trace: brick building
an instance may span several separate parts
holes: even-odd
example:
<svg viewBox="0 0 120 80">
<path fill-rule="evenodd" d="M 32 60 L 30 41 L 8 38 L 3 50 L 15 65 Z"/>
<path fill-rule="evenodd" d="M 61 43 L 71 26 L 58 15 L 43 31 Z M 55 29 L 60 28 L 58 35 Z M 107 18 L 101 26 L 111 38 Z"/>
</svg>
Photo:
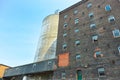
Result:
<svg viewBox="0 0 120 80">
<path fill-rule="evenodd" d="M 120 80 L 120 31 L 120 0 L 83 0 L 79 2 L 64 10 L 60 12 L 59 19 L 58 37 L 57 46 L 57 50 L 56 54 L 57 58 L 56 65 L 57 63 L 57 68 L 54 72 L 54 79 L 66 80 L 70 79 L 71 80 Z"/>
</svg>

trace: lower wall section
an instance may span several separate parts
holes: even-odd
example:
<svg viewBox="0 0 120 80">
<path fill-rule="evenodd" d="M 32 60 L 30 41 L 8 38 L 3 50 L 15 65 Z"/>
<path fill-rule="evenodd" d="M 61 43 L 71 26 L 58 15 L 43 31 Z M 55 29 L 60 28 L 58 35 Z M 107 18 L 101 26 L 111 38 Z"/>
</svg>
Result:
<svg viewBox="0 0 120 80">
<path fill-rule="evenodd" d="M 63 67 L 65 68 L 60 68 L 55 71 L 54 72 L 54 76 L 53 77 L 54 79 L 52 80 L 120 80 L 120 75 L 119 77 L 120 71 L 120 67 L 118 66 L 112 66 L 105 64 L 107 65 L 103 65 L 91 66 L 85 68 L 85 67 L 80 68 L 82 67 L 65 67 L 67 68 Z M 100 67 L 102 66 L 104 69 L 102 69 L 101 67 L 101 72 L 99 73 L 98 71 L 100 71 L 100 69 L 98 70 L 99 66 Z M 104 74 L 102 73 L 103 71 L 104 70 Z M 101 75 L 103 76 L 100 76 Z"/>
<path fill-rule="evenodd" d="M 10 77 L 6 77 L 6 79 L 4 76 L 3 80 L 54 80 L 52 79 L 53 77 L 53 72 L 45 72 L 43 73 L 31 74 L 27 75 L 23 75 Z"/>
</svg>

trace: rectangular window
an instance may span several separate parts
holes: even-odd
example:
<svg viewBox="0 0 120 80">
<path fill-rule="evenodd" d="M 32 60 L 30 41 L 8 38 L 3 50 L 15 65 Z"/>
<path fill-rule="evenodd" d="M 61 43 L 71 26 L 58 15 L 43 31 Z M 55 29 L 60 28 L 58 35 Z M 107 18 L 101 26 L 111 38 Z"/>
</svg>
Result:
<svg viewBox="0 0 120 80">
<path fill-rule="evenodd" d="M 80 45 L 80 41 L 78 40 L 76 40 L 75 43 L 76 46 Z"/>
<path fill-rule="evenodd" d="M 110 11 L 111 10 L 111 6 L 110 5 L 106 5 L 105 8 L 106 11 Z"/>
<path fill-rule="evenodd" d="M 64 23 L 64 28 L 66 28 L 68 26 L 67 23 Z"/>
<path fill-rule="evenodd" d="M 81 56 L 79 55 L 81 54 L 77 54 L 76 56 L 76 60 L 79 60 Z"/>
<path fill-rule="evenodd" d="M 87 8 L 91 8 L 92 7 L 92 3 L 88 3 L 87 6 Z"/>
<path fill-rule="evenodd" d="M 96 27 L 96 24 L 91 24 L 90 27 L 92 29 Z"/>
<path fill-rule="evenodd" d="M 105 76 L 105 71 L 103 67 L 99 67 L 101 68 L 98 68 L 98 73 L 99 77 Z"/>
<path fill-rule="evenodd" d="M 74 31 L 75 33 L 79 32 L 79 29 L 75 29 Z"/>
<path fill-rule="evenodd" d="M 98 41 L 98 35 L 94 35 L 93 37 L 92 35 L 92 39 L 95 43 L 95 41 Z"/>
<path fill-rule="evenodd" d="M 114 22 L 115 20 L 115 18 L 112 14 L 110 17 L 109 15 L 108 21 L 110 22 Z"/>
<path fill-rule="evenodd" d="M 79 19 L 77 17 L 74 22 L 76 23 L 74 24 L 78 24 L 79 23 Z"/>
<path fill-rule="evenodd" d="M 48 61 L 48 65 L 51 65 L 52 63 L 52 61 Z"/>
<path fill-rule="evenodd" d="M 89 13 L 89 18 L 93 18 L 94 17 L 94 13 Z"/>
<path fill-rule="evenodd" d="M 77 14 L 78 12 L 78 10 L 74 10 L 74 14 Z"/>
<path fill-rule="evenodd" d="M 69 15 L 64 15 L 64 19 L 66 19 L 68 16 Z"/>
<path fill-rule="evenodd" d="M 61 75 L 62 79 L 66 79 L 66 73 L 64 72 L 63 71 Z"/>
<path fill-rule="evenodd" d="M 120 37 L 120 30 L 118 29 L 116 29 L 112 31 L 114 38 Z"/>
<path fill-rule="evenodd" d="M 62 48 L 63 46 L 63 49 L 65 49 L 67 48 L 67 44 L 65 44 L 67 43 L 63 44 Z"/>
<path fill-rule="evenodd" d="M 119 54 L 120 52 L 120 45 L 118 48 Z"/>
<path fill-rule="evenodd" d="M 67 35 L 67 33 L 65 33 L 64 32 L 63 37 L 66 37 Z"/>
<path fill-rule="evenodd" d="M 101 57 L 101 51 L 97 51 L 95 54 L 96 54 L 96 57 Z"/>
</svg>

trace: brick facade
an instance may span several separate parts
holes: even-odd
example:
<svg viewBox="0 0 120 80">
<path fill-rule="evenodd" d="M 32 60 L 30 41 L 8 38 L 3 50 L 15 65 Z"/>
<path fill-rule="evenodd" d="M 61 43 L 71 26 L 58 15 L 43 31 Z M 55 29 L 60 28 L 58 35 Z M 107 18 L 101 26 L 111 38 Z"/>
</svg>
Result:
<svg viewBox="0 0 120 80">
<path fill-rule="evenodd" d="M 74 80 L 81 80 L 81 79 L 78 79 L 77 71 L 81 71 L 80 74 L 82 75 L 82 80 L 118 80 L 120 79 L 119 73 L 120 75 L 120 56 L 118 48 L 120 45 L 120 38 L 119 36 L 115 37 L 113 35 L 113 30 L 117 30 L 116 29 L 120 30 L 120 1 L 118 0 L 82 0 L 74 5 L 60 12 L 59 19 L 58 38 L 57 45 L 57 49 L 56 56 L 59 56 L 60 54 L 69 53 L 69 65 L 64 67 L 62 67 L 58 65 L 59 59 L 57 59 L 56 64 L 58 68 L 55 70 L 54 75 L 54 79 L 67 80 L 69 79 Z M 109 20 L 110 16 L 114 16 L 115 19 L 110 21 Z M 108 5 L 109 6 L 108 8 L 108 12 L 105 7 Z M 95 24 L 95 25 L 90 27 L 91 24 Z M 99 74 L 99 70 L 103 72 Z M 94 15 L 90 16 L 90 13 Z M 96 40 L 92 40 L 92 38 L 95 39 Z M 74 22 L 75 20 L 76 18 L 76 22 Z M 95 37 L 93 38 L 93 36 L 97 36 Z"/>
</svg>

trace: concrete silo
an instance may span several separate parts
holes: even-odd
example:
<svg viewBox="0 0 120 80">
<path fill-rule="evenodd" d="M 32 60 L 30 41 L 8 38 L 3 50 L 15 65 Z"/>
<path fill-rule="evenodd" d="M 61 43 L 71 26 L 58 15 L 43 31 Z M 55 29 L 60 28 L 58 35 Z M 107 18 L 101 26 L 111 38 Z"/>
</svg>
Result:
<svg viewBox="0 0 120 80">
<path fill-rule="evenodd" d="M 56 46 L 56 41 L 57 37 L 58 27 L 59 14 L 52 14 L 48 16 L 43 20 L 42 25 L 42 32 L 40 36 L 40 39 L 39 40 L 37 49 L 34 61 L 35 62 L 46 60 L 50 59 L 55 58 Z"/>
</svg>

